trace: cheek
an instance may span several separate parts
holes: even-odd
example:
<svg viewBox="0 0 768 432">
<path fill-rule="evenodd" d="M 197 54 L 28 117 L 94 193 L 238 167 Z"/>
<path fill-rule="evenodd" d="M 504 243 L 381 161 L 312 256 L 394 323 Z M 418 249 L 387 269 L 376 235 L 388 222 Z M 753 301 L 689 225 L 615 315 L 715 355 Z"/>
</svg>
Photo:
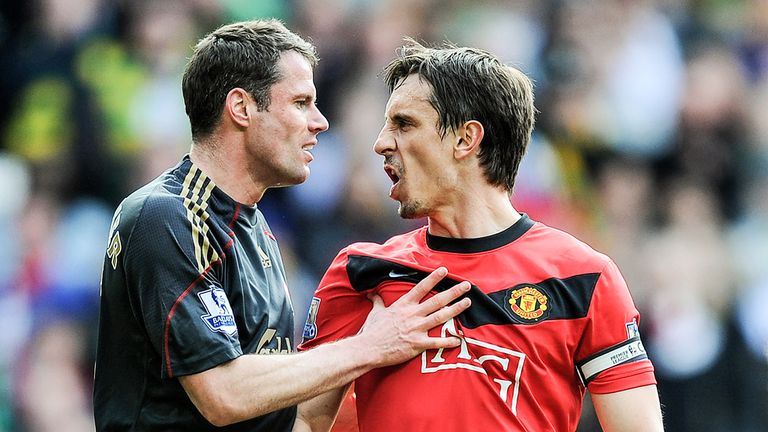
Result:
<svg viewBox="0 0 768 432">
<path fill-rule="evenodd" d="M 268 142 L 278 136 L 284 130 L 279 117 L 273 115 L 269 115 L 263 117 L 255 126 L 252 132 L 252 136 L 259 140 Z"/>
<path fill-rule="evenodd" d="M 414 178 L 422 189 L 434 189 L 451 188 L 456 179 L 454 177 L 451 162 L 445 155 L 440 153 L 437 148 L 432 152 L 426 151 L 413 156 L 410 166 L 410 177 Z"/>
<path fill-rule="evenodd" d="M 429 177 L 439 175 L 442 164 L 439 163 L 439 157 L 438 153 L 426 151 L 420 149 L 412 153 L 410 158 L 410 163 L 408 164 L 409 174 L 416 174 L 420 177 L 424 177 L 428 179 Z"/>
<path fill-rule="evenodd" d="M 307 124 L 307 118 L 308 114 L 304 111 L 294 108 L 288 108 L 282 112 L 280 118 L 285 127 L 290 128 L 293 132 L 293 130 L 302 129 L 302 126 Z"/>
</svg>

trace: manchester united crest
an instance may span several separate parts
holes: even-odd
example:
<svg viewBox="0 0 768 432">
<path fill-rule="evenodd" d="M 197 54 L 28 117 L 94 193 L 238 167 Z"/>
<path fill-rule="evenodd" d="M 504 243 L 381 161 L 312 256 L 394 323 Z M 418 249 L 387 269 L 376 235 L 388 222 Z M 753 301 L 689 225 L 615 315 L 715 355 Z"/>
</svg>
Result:
<svg viewBox="0 0 768 432">
<path fill-rule="evenodd" d="M 544 320 L 549 316 L 550 308 L 549 299 L 540 287 L 532 284 L 521 284 L 509 290 L 506 299 L 514 318 L 524 323 L 535 323 Z"/>
</svg>

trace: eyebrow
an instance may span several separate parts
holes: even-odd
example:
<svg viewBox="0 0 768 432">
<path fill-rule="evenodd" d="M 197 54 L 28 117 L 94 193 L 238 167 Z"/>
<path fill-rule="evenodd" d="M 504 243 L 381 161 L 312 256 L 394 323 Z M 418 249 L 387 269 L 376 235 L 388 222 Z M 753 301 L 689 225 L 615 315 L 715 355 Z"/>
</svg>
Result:
<svg viewBox="0 0 768 432">
<path fill-rule="evenodd" d="M 317 97 L 309 92 L 305 91 L 299 91 L 291 96 L 291 100 L 306 100 L 314 102 L 316 102 L 317 98 Z"/>
<path fill-rule="evenodd" d="M 385 120 L 390 120 L 394 123 L 403 123 L 414 124 L 418 123 L 417 119 L 411 115 L 401 112 L 397 112 L 390 116 L 385 116 Z"/>
<path fill-rule="evenodd" d="M 405 114 L 400 113 L 398 113 L 393 116 L 392 115 L 392 120 L 401 123 L 412 123 L 414 119 L 410 116 Z"/>
</svg>

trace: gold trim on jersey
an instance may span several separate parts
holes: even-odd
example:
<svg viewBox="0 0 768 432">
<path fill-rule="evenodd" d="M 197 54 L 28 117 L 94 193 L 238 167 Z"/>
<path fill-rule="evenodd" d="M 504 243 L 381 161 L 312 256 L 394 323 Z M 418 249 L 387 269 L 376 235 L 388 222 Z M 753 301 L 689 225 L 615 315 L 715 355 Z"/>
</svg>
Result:
<svg viewBox="0 0 768 432">
<path fill-rule="evenodd" d="M 262 266 L 265 268 L 271 268 L 272 266 L 271 260 L 269 256 L 257 243 L 256 245 L 257 251 L 260 257 Z"/>
<path fill-rule="evenodd" d="M 195 255 L 198 271 L 202 274 L 209 265 L 219 259 L 219 255 L 211 245 L 208 237 L 209 231 L 207 223 L 209 216 L 207 211 L 208 205 L 208 200 L 215 185 L 209 178 L 193 165 L 184 180 L 180 195 L 184 198 L 184 205 L 187 210 L 187 218 L 190 222 Z"/>
</svg>

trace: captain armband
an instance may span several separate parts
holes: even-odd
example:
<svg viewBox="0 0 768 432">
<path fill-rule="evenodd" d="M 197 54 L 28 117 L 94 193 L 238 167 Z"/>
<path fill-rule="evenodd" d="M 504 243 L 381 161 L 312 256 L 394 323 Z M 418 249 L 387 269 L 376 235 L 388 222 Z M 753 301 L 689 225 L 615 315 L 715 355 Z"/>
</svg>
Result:
<svg viewBox="0 0 768 432">
<path fill-rule="evenodd" d="M 598 374 L 613 367 L 623 364 L 647 359 L 648 357 L 639 336 L 635 336 L 625 341 L 610 347 L 591 356 L 576 364 L 577 371 L 581 379 L 585 386 L 591 382 Z"/>
</svg>

